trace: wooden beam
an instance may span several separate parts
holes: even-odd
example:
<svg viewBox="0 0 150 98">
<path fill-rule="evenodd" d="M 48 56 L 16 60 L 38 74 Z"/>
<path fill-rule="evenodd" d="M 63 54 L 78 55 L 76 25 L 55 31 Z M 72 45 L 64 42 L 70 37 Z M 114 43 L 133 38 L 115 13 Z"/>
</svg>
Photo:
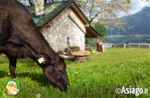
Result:
<svg viewBox="0 0 150 98">
<path fill-rule="evenodd" d="M 97 39 L 99 37 L 84 37 L 87 38 L 92 38 Z"/>
<path fill-rule="evenodd" d="M 86 33 L 78 24 L 72 17 L 73 16 L 69 15 L 68 16 L 79 28 L 85 35 Z"/>
<path fill-rule="evenodd" d="M 87 31 L 86 35 L 87 35 L 91 36 Z"/>
<path fill-rule="evenodd" d="M 94 30 L 95 30 L 89 27 L 88 29 L 90 29 L 90 30 L 94 35 L 99 36 L 97 33 L 98 33 L 97 31 Z M 97 33 L 96 32 L 97 32 Z"/>
<path fill-rule="evenodd" d="M 89 27 L 89 24 L 85 24 L 84 27 Z"/>
</svg>

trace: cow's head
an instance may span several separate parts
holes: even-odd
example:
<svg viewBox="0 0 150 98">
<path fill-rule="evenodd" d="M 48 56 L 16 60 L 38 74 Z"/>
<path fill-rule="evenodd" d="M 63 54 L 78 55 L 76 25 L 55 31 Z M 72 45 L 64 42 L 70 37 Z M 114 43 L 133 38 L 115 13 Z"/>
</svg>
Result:
<svg viewBox="0 0 150 98">
<path fill-rule="evenodd" d="M 43 68 L 43 71 L 46 77 L 51 84 L 55 87 L 60 87 L 58 88 L 62 91 L 66 91 L 67 90 L 67 86 L 69 86 L 69 83 L 67 74 L 66 69 L 66 65 L 63 58 L 62 59 L 62 55 L 60 53 L 56 53 L 58 54 L 55 54 L 54 59 L 51 59 L 53 60 L 49 62 L 48 61 L 49 65 Z M 42 63 L 45 63 L 45 58 L 44 60 L 40 60 L 44 62 Z M 42 56 L 41 59 L 43 58 Z"/>
</svg>

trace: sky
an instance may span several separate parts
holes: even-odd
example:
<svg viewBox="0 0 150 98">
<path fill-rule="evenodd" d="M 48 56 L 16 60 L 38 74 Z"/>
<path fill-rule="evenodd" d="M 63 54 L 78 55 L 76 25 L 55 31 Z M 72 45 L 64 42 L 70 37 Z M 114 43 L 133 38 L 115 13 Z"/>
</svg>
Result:
<svg viewBox="0 0 150 98">
<path fill-rule="evenodd" d="M 131 14 L 137 13 L 139 11 L 144 7 L 147 6 L 149 6 L 150 8 L 150 0 L 149 1 L 149 2 L 146 2 L 146 0 L 132 0 L 133 5 L 132 6 Z M 125 16 L 126 14 L 125 13 L 121 13 L 120 12 L 119 17 Z"/>
<path fill-rule="evenodd" d="M 137 13 L 139 11 L 144 7 L 147 6 L 149 6 L 150 8 L 150 0 L 132 0 L 133 5 L 132 6 L 131 14 Z M 118 14 L 118 18 L 119 18 L 127 15 L 123 12 L 122 12 Z M 21 0 L 19 1 L 23 1 L 25 0 Z M 62 0 L 57 0 L 60 1 Z M 145 2 L 148 1 L 149 1 L 149 2 Z M 109 1 L 111 0 L 107 0 Z"/>
</svg>

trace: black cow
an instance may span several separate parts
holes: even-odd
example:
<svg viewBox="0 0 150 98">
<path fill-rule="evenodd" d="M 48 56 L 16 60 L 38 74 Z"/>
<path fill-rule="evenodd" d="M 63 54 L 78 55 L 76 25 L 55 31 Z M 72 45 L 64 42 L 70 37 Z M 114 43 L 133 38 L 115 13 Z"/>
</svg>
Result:
<svg viewBox="0 0 150 98">
<path fill-rule="evenodd" d="M 48 43 L 38 29 L 35 24 L 29 12 L 27 7 L 20 3 L 16 0 L 0 0 L 0 53 L 2 53 L 6 54 L 9 60 L 9 64 L 10 74 L 11 78 L 15 78 L 16 60 L 16 59 L 20 58 L 29 57 L 39 64 L 38 65 L 43 69 L 43 72 L 46 77 L 51 84 L 60 88 L 60 90 L 66 91 L 69 84 L 69 83 L 66 70 L 66 66 L 63 59 L 59 57 L 62 57 L 51 48 Z"/>
</svg>

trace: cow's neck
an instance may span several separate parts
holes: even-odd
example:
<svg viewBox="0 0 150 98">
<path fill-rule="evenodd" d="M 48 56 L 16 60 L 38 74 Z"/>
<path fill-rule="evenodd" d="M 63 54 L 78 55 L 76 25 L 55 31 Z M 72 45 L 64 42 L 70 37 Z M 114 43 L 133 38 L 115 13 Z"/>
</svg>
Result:
<svg viewBox="0 0 150 98">
<path fill-rule="evenodd" d="M 27 48 L 28 52 L 29 50 L 30 52 L 34 57 L 37 61 L 39 59 L 42 54 L 43 56 L 43 54 L 48 56 L 51 59 L 53 59 L 53 55 L 57 54 L 56 53 L 49 45 L 48 43 L 40 32 L 35 26 L 34 24 L 31 24 L 31 28 L 29 24 L 28 26 L 30 27 L 23 26 L 23 27 L 18 26 L 18 24 L 14 23 L 13 24 L 13 32 L 15 32 L 11 34 L 14 34 L 15 38 L 17 36 L 19 42 L 23 43 L 23 46 Z M 34 27 L 36 28 L 33 28 Z M 31 29 L 28 29 L 29 28 Z"/>
</svg>

